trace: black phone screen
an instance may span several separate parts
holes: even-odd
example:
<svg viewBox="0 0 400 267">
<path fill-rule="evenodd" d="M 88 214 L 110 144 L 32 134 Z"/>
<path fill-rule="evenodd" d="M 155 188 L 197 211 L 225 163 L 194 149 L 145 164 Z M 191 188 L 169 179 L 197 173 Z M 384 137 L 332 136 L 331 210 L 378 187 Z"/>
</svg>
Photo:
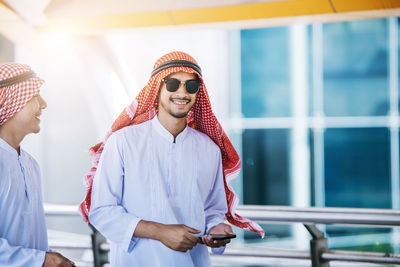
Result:
<svg viewBox="0 0 400 267">
<path fill-rule="evenodd" d="M 236 238 L 236 234 L 209 234 L 210 237 L 215 240 L 223 240 Z"/>
</svg>

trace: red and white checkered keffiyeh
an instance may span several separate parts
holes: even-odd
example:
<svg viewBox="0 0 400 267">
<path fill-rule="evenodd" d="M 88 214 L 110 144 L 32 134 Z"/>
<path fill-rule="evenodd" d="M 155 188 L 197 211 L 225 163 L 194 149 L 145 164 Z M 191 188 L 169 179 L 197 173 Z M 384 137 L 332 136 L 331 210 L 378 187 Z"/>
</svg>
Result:
<svg viewBox="0 0 400 267">
<path fill-rule="evenodd" d="M 87 189 L 87 194 L 80 206 L 80 210 L 86 222 L 88 221 L 88 214 L 90 209 L 91 193 L 93 181 L 104 145 L 111 133 L 127 126 L 142 123 L 153 118 L 157 114 L 158 102 L 158 94 L 162 78 L 176 72 L 181 72 L 194 73 L 203 81 L 199 91 L 194 104 L 187 116 L 187 125 L 206 134 L 221 148 L 224 179 L 224 183 L 228 206 L 228 211 L 226 215 L 227 220 L 232 224 L 243 229 L 253 231 L 258 233 L 263 237 L 264 233 L 263 229 L 257 224 L 235 213 L 236 207 L 238 203 L 238 198 L 230 184 L 231 180 L 237 176 L 241 166 L 240 158 L 212 111 L 208 95 L 201 74 L 190 67 L 179 66 L 165 69 L 152 76 L 145 87 L 141 90 L 136 98 L 119 116 L 114 122 L 104 141 L 97 144 L 90 149 L 93 160 L 93 166 L 85 177 Z M 198 63 L 189 55 L 182 52 L 171 52 L 158 59 L 154 66 L 154 69 L 161 64 L 173 60 L 184 60 Z"/>
<path fill-rule="evenodd" d="M 26 79 L 0 88 L 0 125 L 4 124 L 7 121 L 11 118 L 24 107 L 29 100 L 34 96 L 38 94 L 41 86 L 45 81 L 38 77 L 32 77 L 27 79 Z M 28 65 L 15 63 L 0 63 L 0 82 L 19 76 L 25 73 L 31 72 L 32 70 Z"/>
</svg>

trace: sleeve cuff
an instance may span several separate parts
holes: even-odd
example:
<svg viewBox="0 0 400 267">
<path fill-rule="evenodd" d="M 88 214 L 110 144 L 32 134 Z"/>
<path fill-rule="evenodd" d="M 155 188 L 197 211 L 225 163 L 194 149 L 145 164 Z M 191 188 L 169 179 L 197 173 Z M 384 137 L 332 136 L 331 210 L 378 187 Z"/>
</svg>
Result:
<svg viewBox="0 0 400 267">
<path fill-rule="evenodd" d="M 39 249 L 38 254 L 38 261 L 40 265 L 38 266 L 43 266 L 45 259 L 46 251 L 40 251 Z"/>
<path fill-rule="evenodd" d="M 127 228 L 127 231 L 125 239 L 123 241 L 122 246 L 126 253 L 127 252 L 131 252 L 133 248 L 136 244 L 138 242 L 139 238 L 133 236 L 135 230 L 137 225 L 140 220 L 139 218 L 133 218 L 131 222 L 129 224 Z"/>
<path fill-rule="evenodd" d="M 206 227 L 206 233 L 208 233 L 211 228 L 219 224 L 224 222 L 224 218 L 216 217 L 214 217 L 214 218 L 208 221 Z"/>
<path fill-rule="evenodd" d="M 226 248 L 226 246 L 222 246 L 224 247 L 212 248 L 211 249 L 212 253 L 215 254 L 222 255 L 224 252 Z"/>
</svg>

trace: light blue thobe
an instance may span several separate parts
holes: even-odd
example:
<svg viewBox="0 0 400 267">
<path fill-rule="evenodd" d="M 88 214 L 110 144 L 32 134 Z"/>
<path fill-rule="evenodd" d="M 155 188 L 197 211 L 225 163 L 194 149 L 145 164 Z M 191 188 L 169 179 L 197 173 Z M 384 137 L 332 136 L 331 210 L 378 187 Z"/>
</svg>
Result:
<svg viewBox="0 0 400 267">
<path fill-rule="evenodd" d="M 26 152 L 21 149 L 20 154 L 0 137 L 0 266 L 20 267 L 24 266 L 41 267 L 44 261 L 45 253 L 48 249 L 48 244 L 47 233 L 42 202 L 40 172 L 37 162 Z"/>
<path fill-rule="evenodd" d="M 219 147 L 206 135 L 189 127 L 185 128 L 176 138 L 175 143 L 173 136 L 163 127 L 156 116 L 151 120 L 138 125 L 126 127 L 112 134 L 106 144 L 100 160 L 97 172 L 94 180 L 89 218 L 90 222 L 107 238 L 111 241 L 111 266 L 142 267 L 166 267 L 170 266 L 199 267 L 211 266 L 208 250 L 205 245 L 198 244 L 191 250 L 187 252 L 181 252 L 175 251 L 165 246 L 161 242 L 151 239 L 133 237 L 134 230 L 139 220 L 144 220 L 168 224 L 183 224 L 202 231 L 201 236 L 210 228 L 224 221 L 224 215 L 227 210 L 226 198 L 223 181 L 221 154 Z"/>
</svg>

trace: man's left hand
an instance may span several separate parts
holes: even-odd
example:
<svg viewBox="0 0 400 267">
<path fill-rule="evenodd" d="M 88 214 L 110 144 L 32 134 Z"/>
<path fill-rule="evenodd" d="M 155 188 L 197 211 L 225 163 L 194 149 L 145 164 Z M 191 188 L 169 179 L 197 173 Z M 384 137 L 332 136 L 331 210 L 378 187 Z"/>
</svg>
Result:
<svg viewBox="0 0 400 267">
<path fill-rule="evenodd" d="M 201 240 L 202 240 L 202 243 L 207 245 L 208 246 L 213 248 L 225 246 L 226 244 L 230 243 L 231 239 L 221 240 L 216 240 L 212 239 L 209 235 L 216 234 L 223 234 L 225 235 L 234 234 L 230 225 L 223 223 L 221 223 L 213 227 L 208 231 L 208 235 L 204 235 Z"/>
</svg>

